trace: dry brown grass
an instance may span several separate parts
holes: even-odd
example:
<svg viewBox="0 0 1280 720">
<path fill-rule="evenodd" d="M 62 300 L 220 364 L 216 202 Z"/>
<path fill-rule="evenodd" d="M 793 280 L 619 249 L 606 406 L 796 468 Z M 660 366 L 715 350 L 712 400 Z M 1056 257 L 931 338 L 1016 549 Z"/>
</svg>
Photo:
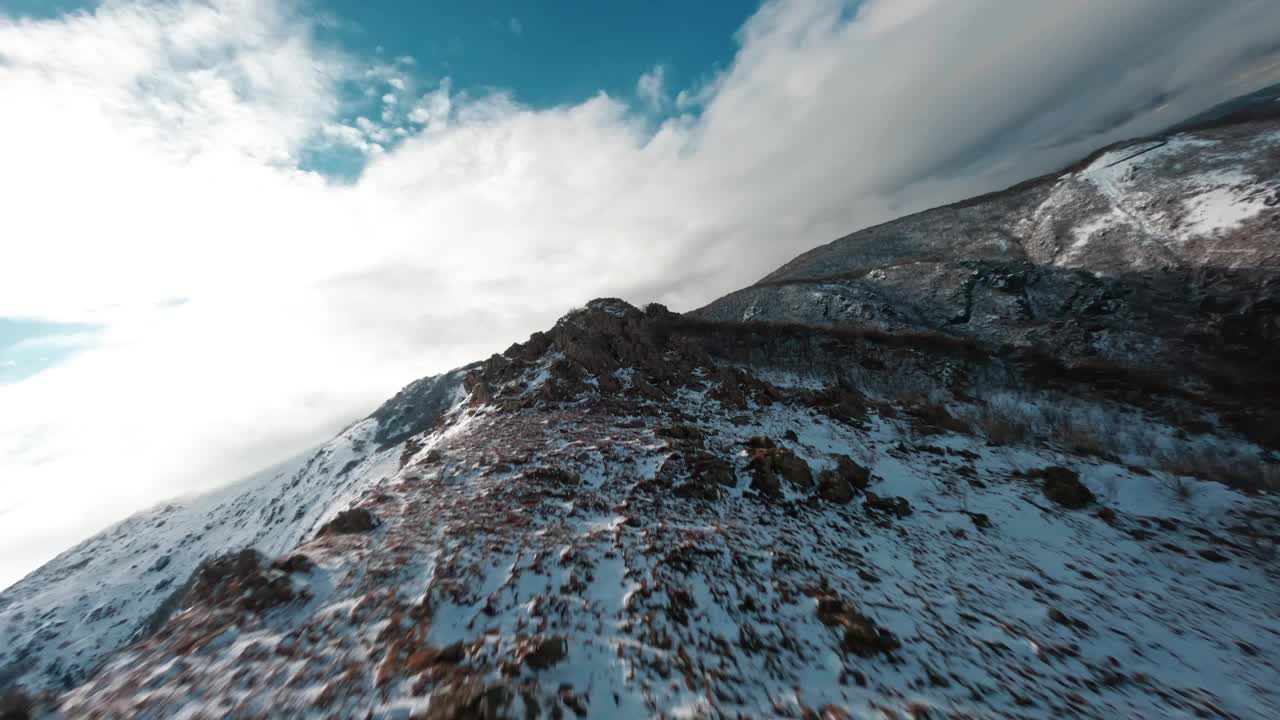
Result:
<svg viewBox="0 0 1280 720">
<path fill-rule="evenodd" d="M 1036 440 L 1038 436 L 1031 420 L 1026 414 L 1016 412 L 1008 407 L 1002 407 L 989 403 L 982 403 L 971 410 L 968 417 L 973 427 L 991 443 L 997 445 L 1007 445 L 1026 444 Z"/>
<path fill-rule="evenodd" d="M 1218 482 L 1232 488 L 1246 492 L 1280 492 L 1280 464 L 1269 462 L 1257 455 L 1252 455 L 1225 449 L 1218 449 L 1199 444 L 1187 443 L 1175 449 L 1158 453 L 1155 458 L 1156 467 L 1178 478 L 1189 478 Z M 1170 487 L 1181 496 L 1189 493 L 1189 489 L 1184 491 L 1182 480 L 1170 480 Z"/>
</svg>

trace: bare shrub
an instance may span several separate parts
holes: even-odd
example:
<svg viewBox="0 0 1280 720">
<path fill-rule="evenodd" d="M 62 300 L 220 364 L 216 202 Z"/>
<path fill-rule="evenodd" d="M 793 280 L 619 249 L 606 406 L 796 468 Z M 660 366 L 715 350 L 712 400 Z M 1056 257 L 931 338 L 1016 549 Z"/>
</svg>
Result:
<svg viewBox="0 0 1280 720">
<path fill-rule="evenodd" d="M 1159 453 L 1155 457 L 1155 466 L 1179 479 L 1170 481 L 1170 489 L 1182 498 L 1184 492 L 1185 477 L 1217 482 L 1245 492 L 1271 492 L 1280 491 L 1280 465 L 1268 462 L 1259 456 L 1231 448 L 1217 447 L 1204 443 L 1186 443 Z M 1190 490 L 1186 488 L 1185 493 L 1189 494 Z"/>
<path fill-rule="evenodd" d="M 972 408 L 968 414 L 968 418 L 974 428 L 978 431 L 990 442 L 997 445 L 1028 444 L 1038 439 L 1034 424 L 1034 418 L 1030 416 L 1014 403 L 985 402 Z"/>
<path fill-rule="evenodd" d="M 1077 454 L 1104 457 L 1114 456 L 1120 437 L 1113 429 L 1114 422 L 1112 418 L 1103 413 L 1089 411 L 1077 407 L 1047 406 L 1040 409 L 1045 434 L 1049 440 Z"/>
<path fill-rule="evenodd" d="M 905 406 L 933 404 L 939 400 L 941 393 L 931 380 L 916 373 L 894 372 L 886 372 L 878 375 L 874 380 L 874 390 L 880 397 Z"/>
</svg>

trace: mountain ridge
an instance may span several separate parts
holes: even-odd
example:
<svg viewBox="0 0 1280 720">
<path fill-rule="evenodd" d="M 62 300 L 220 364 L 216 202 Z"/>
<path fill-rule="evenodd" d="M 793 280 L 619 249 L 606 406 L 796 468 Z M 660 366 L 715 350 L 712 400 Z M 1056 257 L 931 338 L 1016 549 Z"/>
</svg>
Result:
<svg viewBox="0 0 1280 720">
<path fill-rule="evenodd" d="M 1251 204 L 1255 186 L 1276 183 L 1275 158 L 1260 150 L 1246 182 L 1183 183 L 1280 141 L 1277 119 L 1252 117 L 1174 135 L 1182 140 L 1130 155 L 1150 139 L 1105 148 L 1067 169 L 996 193 L 868 228 L 801 255 L 757 283 L 687 314 L 600 298 L 485 361 L 416 381 L 312 454 L 212 497 L 141 514 L 79 545 L 0 595 L 0 682 L 34 692 L 39 713 L 70 717 L 479 717 L 684 715 L 834 717 L 880 713 L 938 716 L 1098 717 L 1182 713 L 1226 717 L 1264 716 L 1280 707 L 1274 684 L 1280 634 L 1266 600 L 1277 590 L 1273 561 L 1280 534 L 1276 367 L 1280 287 L 1270 253 L 1280 244 L 1277 206 Z M 1186 268 L 1143 243 L 1168 217 L 1101 212 L 1156 193 L 1186 209 L 1225 188 L 1227 210 L 1186 231 Z M 1201 262 L 1236 247 L 1257 248 L 1252 265 L 1226 269 Z M 1056 221 L 1080 247 L 1058 264 Z"/>
</svg>

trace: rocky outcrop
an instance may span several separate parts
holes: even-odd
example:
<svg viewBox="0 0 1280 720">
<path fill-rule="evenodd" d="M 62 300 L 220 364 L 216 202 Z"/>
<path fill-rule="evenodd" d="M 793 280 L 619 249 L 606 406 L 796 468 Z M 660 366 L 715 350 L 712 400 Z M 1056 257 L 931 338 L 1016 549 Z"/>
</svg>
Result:
<svg viewBox="0 0 1280 720">
<path fill-rule="evenodd" d="M 860 492 L 866 489 L 870 480 L 870 470 L 860 465 L 847 456 L 835 456 L 836 464 L 834 468 L 823 470 L 818 477 L 818 495 L 824 499 L 841 504 L 847 503 L 853 498 L 855 493 Z"/>
<path fill-rule="evenodd" d="M 378 524 L 377 518 L 366 508 L 353 508 L 340 512 L 319 530 L 318 535 L 337 535 L 363 533 L 373 530 Z"/>
<path fill-rule="evenodd" d="M 806 491 L 813 485 L 813 477 L 809 465 L 788 448 L 775 447 L 757 447 L 750 450 L 749 457 L 749 465 L 752 472 L 751 487 L 763 496 L 773 498 L 781 497 L 783 493 L 783 481 L 795 490 Z M 764 438 L 770 445 L 773 443 Z"/>
</svg>

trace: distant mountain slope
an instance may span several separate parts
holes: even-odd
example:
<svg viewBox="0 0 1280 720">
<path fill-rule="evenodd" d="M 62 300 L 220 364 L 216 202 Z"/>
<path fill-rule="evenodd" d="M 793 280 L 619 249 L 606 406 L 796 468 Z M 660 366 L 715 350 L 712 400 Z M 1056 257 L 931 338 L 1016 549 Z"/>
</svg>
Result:
<svg viewBox="0 0 1280 720">
<path fill-rule="evenodd" d="M 1114 146 L 1061 173 L 1023 183 L 1011 189 L 868 228 L 805 253 L 758 282 L 695 311 L 693 316 L 715 321 L 792 322 L 938 331 L 997 344 L 1048 348 L 1068 362 L 1101 360 L 1163 370 L 1190 385 L 1209 384 L 1249 396 L 1261 391 L 1278 401 L 1272 369 L 1280 364 L 1280 107 L 1275 118 L 1237 123 Z"/>
<path fill-rule="evenodd" d="M 392 474 L 397 467 L 398 453 L 378 446 L 384 432 L 404 432 L 396 423 L 428 423 L 454 401 L 461 374 L 421 379 L 370 418 L 355 425 L 314 451 L 209 495 L 170 503 L 130 518 L 72 548 L 0 594 L 0 687 L 13 683 L 32 689 L 71 687 L 87 678 L 109 654 L 157 629 L 180 607 L 194 572 L 202 561 L 232 549 L 251 547 L 270 555 L 280 555 L 311 537 L 320 526 Z M 441 396 L 443 408 L 429 401 Z"/>
</svg>

